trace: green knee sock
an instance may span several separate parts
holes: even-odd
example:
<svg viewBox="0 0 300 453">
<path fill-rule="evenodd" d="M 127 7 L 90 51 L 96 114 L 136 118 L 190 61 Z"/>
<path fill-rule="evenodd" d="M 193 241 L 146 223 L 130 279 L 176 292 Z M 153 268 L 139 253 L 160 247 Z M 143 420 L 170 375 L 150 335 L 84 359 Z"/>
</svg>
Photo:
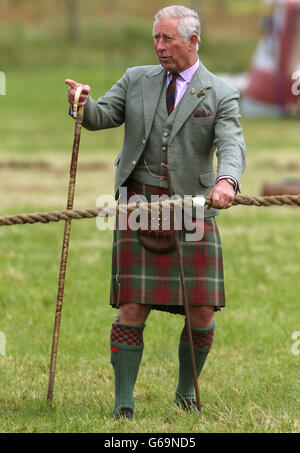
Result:
<svg viewBox="0 0 300 453">
<path fill-rule="evenodd" d="M 175 401 L 183 401 L 189 399 L 195 400 L 195 391 L 191 360 L 186 325 L 181 334 L 178 353 L 179 357 L 179 374 L 178 385 L 176 390 Z M 199 377 L 212 344 L 214 335 L 215 325 L 215 320 L 213 324 L 210 328 L 200 329 L 192 327 L 192 334 L 196 366 L 197 376 Z"/>
<path fill-rule="evenodd" d="M 116 322 L 112 325 L 110 341 L 111 349 L 111 363 L 113 367 L 115 380 L 115 394 L 114 413 L 123 407 L 129 408 L 133 410 L 135 405 L 134 400 L 133 393 L 143 352 L 143 333 L 144 325 L 129 325 Z"/>
</svg>

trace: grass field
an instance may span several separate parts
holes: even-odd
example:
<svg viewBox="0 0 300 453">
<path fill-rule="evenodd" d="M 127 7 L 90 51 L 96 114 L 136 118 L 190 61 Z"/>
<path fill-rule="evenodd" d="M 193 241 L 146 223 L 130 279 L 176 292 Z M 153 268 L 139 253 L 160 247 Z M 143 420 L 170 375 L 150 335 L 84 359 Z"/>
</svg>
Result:
<svg viewBox="0 0 300 453">
<path fill-rule="evenodd" d="M 201 379 L 201 392 L 204 408 L 200 417 L 186 414 L 173 407 L 172 399 L 177 377 L 177 343 L 183 319 L 166 314 L 151 313 L 145 333 L 145 352 L 136 389 L 137 419 L 131 424 L 111 421 L 113 382 L 109 358 L 108 339 L 113 312 L 108 305 L 109 292 L 111 232 L 98 232 L 94 220 L 73 221 L 56 380 L 54 406 L 48 409 L 45 404 L 63 224 L 2 227 L 0 232 L 2 253 L 0 268 L 0 330 L 6 334 L 6 355 L 0 358 L 1 376 L 0 430 L 7 432 L 156 432 L 159 425 L 159 432 L 299 432 L 299 357 L 292 354 L 292 333 L 299 330 L 299 228 L 300 212 L 294 208 L 258 208 L 234 207 L 218 218 L 223 242 L 228 307 L 218 315 L 215 344 Z M 26 75 L 26 84 L 35 88 L 37 92 L 23 91 L 23 80 L 17 76 L 11 82 L 14 88 L 9 95 L 1 98 L 2 117 L 1 126 L 0 198 L 1 213 L 31 212 L 65 208 L 69 163 L 73 134 L 73 122 L 66 114 L 64 74 L 59 71 L 41 79 L 36 75 Z M 298 146 L 300 135 L 296 120 L 242 120 L 248 147 L 248 168 L 243 181 L 243 193 L 259 194 L 264 182 L 296 177 L 299 172 Z M 113 192 L 113 159 L 120 145 L 122 130 L 97 133 L 82 132 L 75 207 L 94 207 L 99 195 Z M 89 80 L 96 80 L 98 74 L 89 74 Z M 16 113 L 25 120 L 15 120 Z"/>
<path fill-rule="evenodd" d="M 44 225 L 38 224 L 0 228 L 1 251 L 0 270 L 0 330 L 6 336 L 6 354 L 0 357 L 0 432 L 99 432 L 103 433 L 138 432 L 148 433 L 255 432 L 299 432 L 300 356 L 292 354 L 293 332 L 300 331 L 299 234 L 300 209 L 286 207 L 276 208 L 233 207 L 219 216 L 218 223 L 223 243 L 227 300 L 227 307 L 216 315 L 217 326 L 214 345 L 200 380 L 200 388 L 203 410 L 200 415 L 185 413 L 173 406 L 173 395 L 177 381 L 177 347 L 183 321 L 182 317 L 159 313 L 151 313 L 145 331 L 145 350 L 136 388 L 136 419 L 131 423 L 112 420 L 113 392 L 113 372 L 110 364 L 109 333 L 115 312 L 108 306 L 112 232 L 97 230 L 95 220 L 73 221 L 72 227 L 53 406 L 46 406 L 49 366 L 63 228 L 63 223 Z M 91 65 L 66 64 L 42 66 L 41 61 L 23 68 L 7 60 L 7 96 L 0 96 L 0 197 L 1 215 L 28 212 L 65 209 L 74 124 L 67 114 L 65 78 L 69 77 L 91 84 L 94 98 L 103 93 L 126 69 L 126 58 L 112 62 L 109 68 L 93 56 Z M 298 120 L 242 119 L 248 151 L 248 165 L 243 182 L 243 194 L 260 194 L 264 182 L 298 178 L 300 166 L 299 149 L 300 133 Z M 122 133 L 121 129 L 94 133 L 82 131 L 75 199 L 75 208 L 94 207 L 99 194 L 112 193 L 114 176 L 113 159 L 121 147 Z"/>
</svg>

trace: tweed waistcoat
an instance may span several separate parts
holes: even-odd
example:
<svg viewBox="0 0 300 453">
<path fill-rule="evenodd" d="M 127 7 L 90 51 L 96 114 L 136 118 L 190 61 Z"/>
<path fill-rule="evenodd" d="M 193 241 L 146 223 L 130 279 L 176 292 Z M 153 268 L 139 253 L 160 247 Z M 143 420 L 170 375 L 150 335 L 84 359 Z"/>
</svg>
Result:
<svg viewBox="0 0 300 453">
<path fill-rule="evenodd" d="M 168 115 L 166 105 L 166 90 L 163 88 L 154 118 L 152 128 L 150 133 L 143 153 L 137 164 L 135 169 L 132 174 L 132 178 L 137 181 L 144 184 L 166 188 L 168 187 L 166 176 L 166 170 L 161 165 L 161 163 L 167 163 L 168 159 L 168 144 L 170 135 L 176 114 L 176 107 L 170 115 Z"/>
</svg>

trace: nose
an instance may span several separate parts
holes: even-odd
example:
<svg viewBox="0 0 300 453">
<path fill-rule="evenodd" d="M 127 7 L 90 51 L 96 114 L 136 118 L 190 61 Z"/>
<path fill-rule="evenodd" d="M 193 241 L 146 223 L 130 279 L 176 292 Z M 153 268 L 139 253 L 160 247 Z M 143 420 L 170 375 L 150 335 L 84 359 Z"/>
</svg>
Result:
<svg viewBox="0 0 300 453">
<path fill-rule="evenodd" d="M 159 40 L 158 38 L 155 42 L 156 49 L 157 51 L 161 51 L 165 49 L 165 43 L 163 39 L 161 37 Z"/>
</svg>

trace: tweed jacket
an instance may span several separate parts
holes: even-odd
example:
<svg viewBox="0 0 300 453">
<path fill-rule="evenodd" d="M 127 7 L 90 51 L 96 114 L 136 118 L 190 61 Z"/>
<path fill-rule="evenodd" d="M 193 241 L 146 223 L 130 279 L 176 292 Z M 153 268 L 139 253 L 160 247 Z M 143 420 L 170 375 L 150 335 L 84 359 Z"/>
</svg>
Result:
<svg viewBox="0 0 300 453">
<path fill-rule="evenodd" d="M 246 150 L 242 130 L 239 120 L 238 90 L 208 71 L 200 61 L 200 66 L 194 75 L 183 97 L 174 111 L 175 117 L 172 129 L 167 138 L 168 153 L 167 158 L 171 172 L 174 192 L 182 197 L 186 195 L 207 195 L 215 184 L 216 178 L 224 175 L 234 177 L 239 185 L 245 166 Z M 162 89 L 166 86 L 166 70 L 160 65 L 129 68 L 120 80 L 102 97 L 95 101 L 89 96 L 84 109 L 83 127 L 89 130 L 97 130 L 115 127 L 125 124 L 124 140 L 122 148 L 116 159 L 115 195 L 117 199 L 119 190 L 131 174 L 143 152 L 149 136 Z M 209 215 L 216 215 L 217 211 L 211 208 Z M 214 160 L 215 154 L 217 159 L 216 166 Z"/>
</svg>

